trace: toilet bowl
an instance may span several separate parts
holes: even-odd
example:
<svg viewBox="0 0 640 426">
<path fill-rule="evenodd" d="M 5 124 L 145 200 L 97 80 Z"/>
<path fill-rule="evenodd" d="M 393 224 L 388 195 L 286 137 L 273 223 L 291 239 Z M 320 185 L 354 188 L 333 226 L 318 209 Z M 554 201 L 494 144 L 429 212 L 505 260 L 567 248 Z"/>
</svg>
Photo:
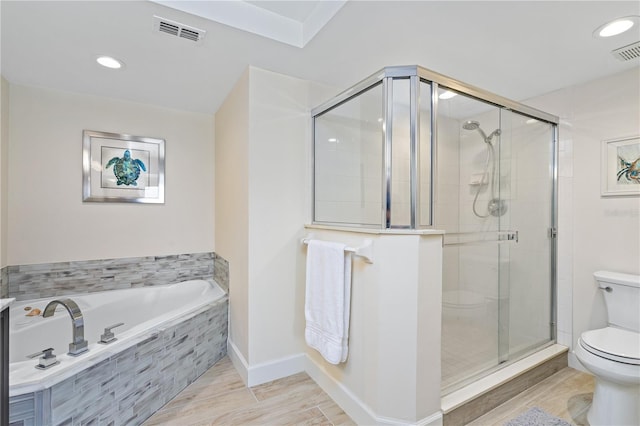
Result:
<svg viewBox="0 0 640 426">
<path fill-rule="evenodd" d="M 611 426 L 640 425 L 640 314 L 640 276 L 600 271 L 594 274 L 600 288 L 603 292 L 609 319 L 609 327 L 586 331 L 580 337 L 574 350 L 574 354 L 584 367 L 595 376 L 596 380 L 592 404 L 587 415 L 587 419 L 591 426 Z"/>
<path fill-rule="evenodd" d="M 596 386 L 591 408 L 588 413 L 587 418 L 591 426 L 608 425 L 640 425 L 640 333 L 609 327 L 601 329 L 588 331 L 582 334 L 574 351 L 575 355 L 585 368 L 596 376 Z"/>
</svg>

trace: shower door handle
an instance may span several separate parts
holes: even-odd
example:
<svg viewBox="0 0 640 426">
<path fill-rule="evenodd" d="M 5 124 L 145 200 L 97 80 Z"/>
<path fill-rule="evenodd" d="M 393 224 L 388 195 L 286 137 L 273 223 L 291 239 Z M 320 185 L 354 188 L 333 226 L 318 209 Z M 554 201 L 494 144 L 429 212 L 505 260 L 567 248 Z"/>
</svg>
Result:
<svg viewBox="0 0 640 426">
<path fill-rule="evenodd" d="M 458 233 L 448 233 L 444 235 L 443 242 L 443 246 L 461 246 L 474 244 L 512 242 L 519 242 L 519 231 L 507 230 L 509 231 L 476 232 Z"/>
<path fill-rule="evenodd" d="M 519 240 L 519 235 L 518 231 L 502 231 L 498 232 L 498 241 L 514 241 L 517 243 Z"/>
</svg>

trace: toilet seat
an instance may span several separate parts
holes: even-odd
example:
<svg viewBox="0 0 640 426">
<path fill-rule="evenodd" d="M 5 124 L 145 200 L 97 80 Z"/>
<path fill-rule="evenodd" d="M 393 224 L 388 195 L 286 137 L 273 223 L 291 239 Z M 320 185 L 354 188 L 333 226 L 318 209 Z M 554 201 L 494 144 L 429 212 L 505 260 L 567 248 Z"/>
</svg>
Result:
<svg viewBox="0 0 640 426">
<path fill-rule="evenodd" d="M 586 350 L 597 356 L 617 362 L 634 365 L 640 365 L 640 333 L 630 331 L 611 327 L 608 327 L 600 329 L 587 331 L 581 335 L 580 344 Z"/>
</svg>

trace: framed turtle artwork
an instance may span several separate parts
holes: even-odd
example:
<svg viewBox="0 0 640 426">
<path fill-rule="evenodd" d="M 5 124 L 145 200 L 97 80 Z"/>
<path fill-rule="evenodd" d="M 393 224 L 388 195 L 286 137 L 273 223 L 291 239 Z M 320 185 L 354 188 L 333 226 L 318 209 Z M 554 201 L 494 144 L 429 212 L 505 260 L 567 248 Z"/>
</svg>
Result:
<svg viewBox="0 0 640 426">
<path fill-rule="evenodd" d="M 602 160 L 601 181 L 601 196 L 627 196 L 640 195 L 640 136 L 635 136 L 602 141 L 601 162 Z"/>
<path fill-rule="evenodd" d="M 83 130 L 83 202 L 121 202 L 144 203 L 164 203 L 164 183 L 165 141 L 162 139 L 96 131 Z"/>
</svg>

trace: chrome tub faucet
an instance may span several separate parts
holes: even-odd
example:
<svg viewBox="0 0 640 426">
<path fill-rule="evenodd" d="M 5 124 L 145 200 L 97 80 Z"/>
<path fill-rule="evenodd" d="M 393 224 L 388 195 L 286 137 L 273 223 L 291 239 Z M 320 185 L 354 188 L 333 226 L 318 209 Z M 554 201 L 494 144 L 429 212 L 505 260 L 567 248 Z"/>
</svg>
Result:
<svg viewBox="0 0 640 426">
<path fill-rule="evenodd" d="M 70 299 L 67 298 L 63 299 L 54 300 L 48 303 L 43 312 L 43 317 L 49 317 L 54 315 L 57 304 L 65 307 L 71 318 L 72 324 L 72 332 L 73 340 L 69 345 L 69 350 L 68 355 L 77 356 L 88 350 L 88 343 L 84 338 L 84 321 L 82 312 L 76 303 Z"/>
</svg>

